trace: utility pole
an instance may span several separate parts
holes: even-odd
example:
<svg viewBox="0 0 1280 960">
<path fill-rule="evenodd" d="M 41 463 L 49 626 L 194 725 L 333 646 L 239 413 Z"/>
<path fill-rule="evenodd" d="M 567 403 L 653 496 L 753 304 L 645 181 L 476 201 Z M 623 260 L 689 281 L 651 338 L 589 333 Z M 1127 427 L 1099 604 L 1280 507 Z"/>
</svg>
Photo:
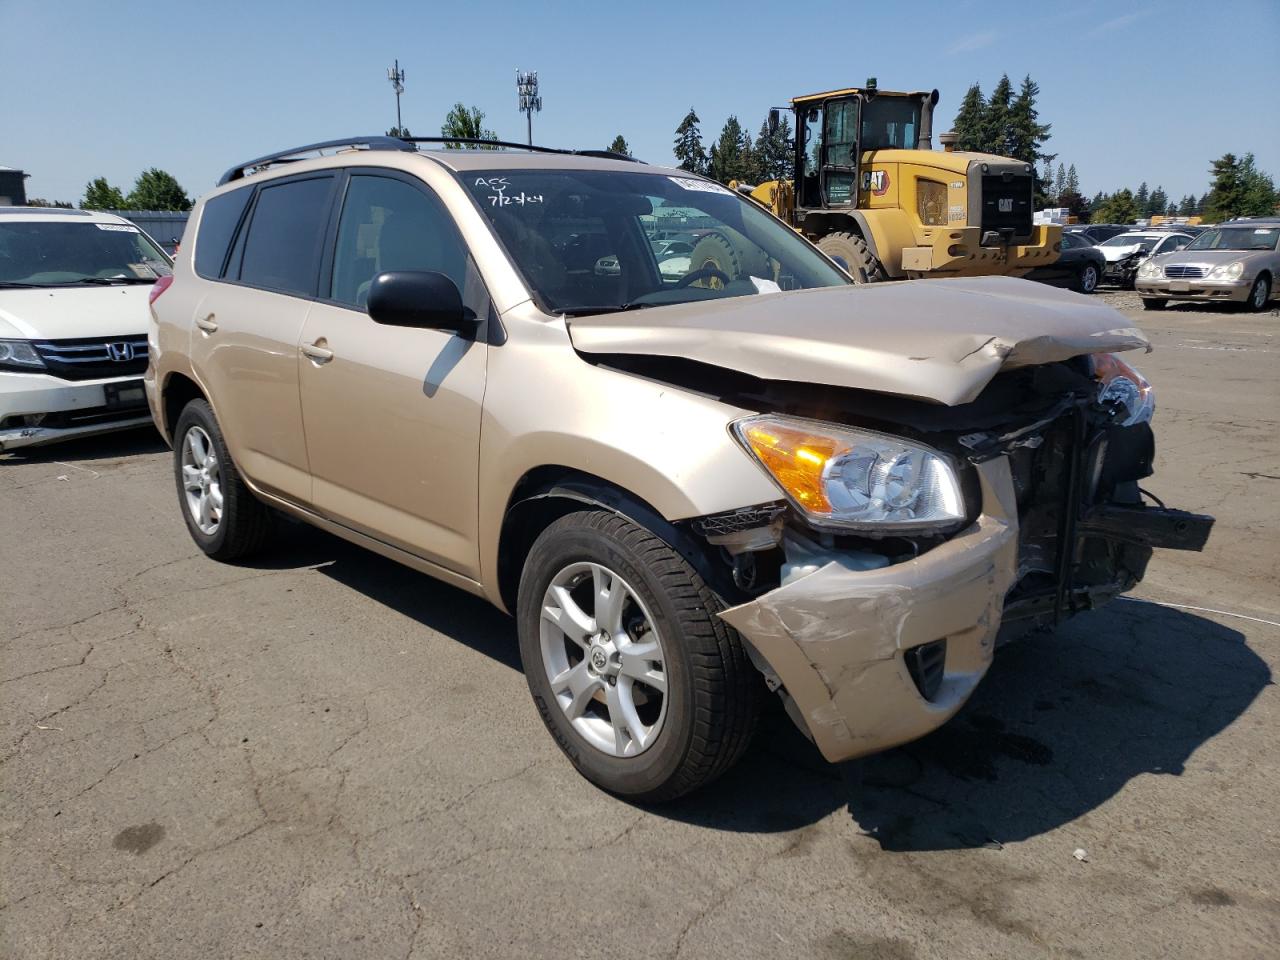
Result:
<svg viewBox="0 0 1280 960">
<path fill-rule="evenodd" d="M 396 98 L 396 109 L 397 113 L 396 130 L 397 135 L 403 135 L 403 127 L 401 119 L 401 111 L 400 98 L 404 90 L 405 72 L 399 68 L 397 57 L 392 68 L 388 68 L 387 75 L 389 81 L 393 87 Z"/>
<path fill-rule="evenodd" d="M 517 86 L 519 97 L 519 110 L 527 115 L 528 144 L 532 147 L 532 113 L 541 111 L 542 101 L 538 91 L 538 77 L 536 71 L 525 72 L 517 70 Z"/>
</svg>

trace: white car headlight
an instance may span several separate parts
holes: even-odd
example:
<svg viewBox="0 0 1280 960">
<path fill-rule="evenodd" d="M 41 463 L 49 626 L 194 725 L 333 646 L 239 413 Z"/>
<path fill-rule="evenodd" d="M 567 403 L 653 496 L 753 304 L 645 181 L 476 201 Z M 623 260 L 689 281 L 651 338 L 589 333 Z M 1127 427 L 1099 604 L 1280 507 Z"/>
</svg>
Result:
<svg viewBox="0 0 1280 960">
<path fill-rule="evenodd" d="M 30 342 L 25 340 L 0 340 L 0 368 L 23 370 L 43 369 L 45 364 Z"/>
<path fill-rule="evenodd" d="M 1220 264 L 1214 267 L 1209 275 L 1209 279 L 1238 279 L 1244 273 L 1244 264 L 1240 260 L 1225 264 Z"/>
<path fill-rule="evenodd" d="M 861 531 L 870 534 L 889 535 L 901 532 L 940 532 L 957 527 L 966 517 L 958 474 L 952 462 L 934 450 L 896 437 L 830 423 L 776 415 L 763 415 L 736 421 L 731 425 L 734 435 L 763 466 L 786 495 L 812 525 L 824 529 Z"/>
<path fill-rule="evenodd" d="M 1091 356 L 1091 364 L 1094 375 L 1101 383 L 1102 387 L 1097 398 L 1100 403 L 1118 403 L 1125 412 L 1125 417 L 1118 422 L 1123 426 L 1132 426 L 1150 421 L 1153 417 L 1155 405 L 1153 388 L 1137 370 L 1123 361 L 1114 354 L 1096 354 Z"/>
<path fill-rule="evenodd" d="M 1163 267 L 1152 259 L 1149 259 L 1141 265 L 1138 272 L 1139 278 L 1150 279 L 1157 279 L 1162 278 L 1164 274 Z"/>
</svg>

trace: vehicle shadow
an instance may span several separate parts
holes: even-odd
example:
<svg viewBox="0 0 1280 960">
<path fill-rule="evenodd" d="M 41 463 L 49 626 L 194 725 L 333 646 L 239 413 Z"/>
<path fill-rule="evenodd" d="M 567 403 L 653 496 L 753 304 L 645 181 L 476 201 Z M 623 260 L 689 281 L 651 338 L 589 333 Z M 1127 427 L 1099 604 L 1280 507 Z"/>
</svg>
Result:
<svg viewBox="0 0 1280 960">
<path fill-rule="evenodd" d="M 1103 610 L 1080 616 L 1053 633 L 1037 633 L 1001 649 L 990 672 L 966 707 L 949 723 L 923 739 L 879 755 L 837 765 L 828 764 L 770 696 L 756 740 L 741 761 L 719 781 L 677 802 L 647 808 L 656 815 L 719 830 L 764 833 L 799 830 L 844 807 L 855 825 L 892 852 L 997 846 L 1049 832 L 1100 806 L 1142 773 L 1179 776 L 1195 751 L 1239 718 L 1271 679 L 1271 672 L 1239 632 L 1193 614 L 1149 604 L 1116 601 Z M 484 601 L 308 526 L 291 523 L 283 525 L 277 548 L 251 565 L 277 569 L 307 566 L 515 670 L 521 670 L 514 622 Z"/>
<path fill-rule="evenodd" d="M 94 436 L 67 440 L 36 446 L 16 448 L 0 455 L 0 464 L 68 462 L 72 463 L 95 460 L 108 460 L 131 456 L 163 452 L 169 449 L 160 435 L 150 424 L 135 428 Z"/>
<path fill-rule="evenodd" d="M 764 832 L 799 829 L 843 806 L 860 829 L 890 851 L 918 851 L 995 846 L 1039 835 L 1070 822 L 1106 802 L 1140 774 L 1180 775 L 1193 752 L 1238 719 L 1272 678 L 1267 665 L 1248 647 L 1242 634 L 1201 617 L 1158 606 L 1117 601 L 1103 611 L 1083 615 L 1052 633 L 1035 634 L 1000 650 L 991 671 L 969 703 L 951 722 L 919 741 L 879 755 L 832 766 L 777 711 L 766 718 L 762 734 L 743 762 L 710 789 L 653 812 L 717 829 Z"/>
</svg>

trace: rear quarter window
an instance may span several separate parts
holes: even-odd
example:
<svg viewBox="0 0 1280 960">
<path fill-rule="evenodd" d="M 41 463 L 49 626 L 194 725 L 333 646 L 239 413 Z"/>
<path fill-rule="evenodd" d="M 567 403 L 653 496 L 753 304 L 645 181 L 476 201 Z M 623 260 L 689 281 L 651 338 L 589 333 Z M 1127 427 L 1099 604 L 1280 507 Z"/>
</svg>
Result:
<svg viewBox="0 0 1280 960">
<path fill-rule="evenodd" d="M 193 264 L 196 274 L 207 279 L 219 279 L 222 274 L 228 248 L 252 192 L 250 187 L 229 192 L 212 198 L 206 202 L 200 221 L 196 240 Z"/>
</svg>

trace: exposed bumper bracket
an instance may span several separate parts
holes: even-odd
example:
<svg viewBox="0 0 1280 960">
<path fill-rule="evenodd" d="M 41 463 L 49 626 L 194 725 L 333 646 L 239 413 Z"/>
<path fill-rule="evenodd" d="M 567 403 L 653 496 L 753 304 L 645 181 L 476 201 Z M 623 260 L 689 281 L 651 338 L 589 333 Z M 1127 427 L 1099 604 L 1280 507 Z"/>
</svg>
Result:
<svg viewBox="0 0 1280 960">
<path fill-rule="evenodd" d="M 1090 508 L 1079 519 L 1076 530 L 1079 535 L 1098 537 L 1157 548 L 1200 551 L 1205 545 L 1215 521 L 1213 517 L 1172 509 L 1141 506 L 1135 507 L 1106 504 Z"/>
</svg>

